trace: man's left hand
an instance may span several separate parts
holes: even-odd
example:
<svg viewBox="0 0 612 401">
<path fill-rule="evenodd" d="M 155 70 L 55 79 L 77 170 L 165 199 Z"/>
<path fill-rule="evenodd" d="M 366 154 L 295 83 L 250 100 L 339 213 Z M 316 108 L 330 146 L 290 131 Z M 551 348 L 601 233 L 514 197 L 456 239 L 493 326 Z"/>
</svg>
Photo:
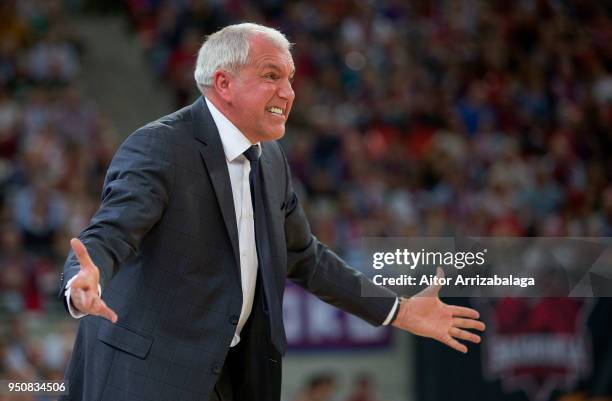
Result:
<svg viewBox="0 0 612 401">
<path fill-rule="evenodd" d="M 475 309 L 445 304 L 439 298 L 440 285 L 432 285 L 410 298 L 402 298 L 400 303 L 397 317 L 392 324 L 394 326 L 420 336 L 432 338 L 439 341 L 460 352 L 467 353 L 468 349 L 464 344 L 460 343 L 457 339 L 478 343 L 482 340 L 480 336 L 469 331 L 466 329 L 473 329 L 481 331 L 485 331 L 485 324 L 478 320 L 479 314 Z M 444 274 L 441 268 L 437 268 L 437 278 L 443 278 Z"/>
</svg>

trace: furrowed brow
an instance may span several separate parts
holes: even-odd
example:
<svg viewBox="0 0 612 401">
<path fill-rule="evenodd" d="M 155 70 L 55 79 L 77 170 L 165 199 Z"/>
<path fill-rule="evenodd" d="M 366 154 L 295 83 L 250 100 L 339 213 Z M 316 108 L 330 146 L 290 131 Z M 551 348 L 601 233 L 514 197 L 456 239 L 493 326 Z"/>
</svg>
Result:
<svg viewBox="0 0 612 401">
<path fill-rule="evenodd" d="M 266 63 L 260 66 L 261 70 L 271 69 L 276 71 L 277 73 L 282 74 L 282 70 L 278 65 L 271 63 Z M 289 74 L 289 78 L 292 79 L 294 78 L 295 74 L 295 69 L 293 69 Z"/>
<path fill-rule="evenodd" d="M 261 70 L 272 69 L 280 73 L 281 71 L 281 70 L 277 65 L 270 63 L 266 63 L 261 66 Z"/>
</svg>

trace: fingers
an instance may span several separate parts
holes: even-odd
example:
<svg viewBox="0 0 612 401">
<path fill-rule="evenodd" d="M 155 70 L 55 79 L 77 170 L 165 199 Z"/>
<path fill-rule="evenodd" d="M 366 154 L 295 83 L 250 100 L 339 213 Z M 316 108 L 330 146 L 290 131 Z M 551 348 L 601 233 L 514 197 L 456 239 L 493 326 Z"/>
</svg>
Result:
<svg viewBox="0 0 612 401">
<path fill-rule="evenodd" d="M 484 323 L 473 319 L 453 318 L 453 326 L 448 330 L 448 335 L 442 339 L 443 343 L 456 350 L 463 353 L 467 353 L 468 349 L 465 345 L 456 340 L 457 339 L 468 341 L 477 344 L 481 342 L 481 337 L 478 335 L 463 329 L 475 329 L 480 331 L 484 331 L 486 327 Z M 473 312 L 477 312 L 468 308 L 462 308 Z"/>
<path fill-rule="evenodd" d="M 88 271 L 82 269 L 75 277 L 69 286 L 74 289 L 77 288 L 86 291 L 92 290 L 95 291 L 97 296 L 98 282 L 96 276 Z"/>
<path fill-rule="evenodd" d="M 442 339 L 442 342 L 452 348 L 458 351 L 463 353 L 467 353 L 468 351 L 467 346 L 466 346 L 453 338 L 449 335 Z"/>
<path fill-rule="evenodd" d="M 118 318 L 117 314 L 107 306 L 105 302 L 98 296 L 97 291 L 95 292 L 91 290 L 86 290 L 79 288 L 71 288 L 71 296 L 73 305 L 81 312 L 84 313 L 103 317 L 116 324 Z"/>
<path fill-rule="evenodd" d="M 70 286 L 71 289 L 77 289 L 86 290 L 90 288 L 92 284 L 89 279 L 89 275 L 79 272 L 71 283 Z"/>
<path fill-rule="evenodd" d="M 95 265 L 88 254 L 87 250 L 83 244 L 80 240 L 76 238 L 72 238 L 70 242 L 72 248 L 82 268 L 86 268 L 95 267 Z"/>
<path fill-rule="evenodd" d="M 91 306 L 93 299 L 94 294 L 90 290 L 77 287 L 71 287 L 71 299 L 74 306 L 81 312 L 86 313 L 90 313 Z"/>
<path fill-rule="evenodd" d="M 118 320 L 117 314 L 111 309 L 106 304 L 100 297 L 98 293 L 98 279 L 97 268 L 91 259 L 83 243 L 78 238 L 73 238 L 70 242 L 72 248 L 79 262 L 81 269 L 77 276 L 71 284 L 71 298 L 74 305 L 80 312 L 103 317 L 114 323 Z"/>
<path fill-rule="evenodd" d="M 118 319 L 117 314 L 111 309 L 110 309 L 102 299 L 96 296 L 93 301 L 92 308 L 92 314 L 97 315 L 103 317 L 112 322 L 116 323 Z"/>
<path fill-rule="evenodd" d="M 484 331 L 486 327 L 486 325 L 482 322 L 477 320 L 460 318 L 453 318 L 453 323 L 451 324 L 455 327 L 469 329 L 475 329 L 480 331 Z"/>
<path fill-rule="evenodd" d="M 474 319 L 478 319 L 479 317 L 479 312 L 473 309 L 465 307 L 457 306 L 451 306 L 451 309 L 453 316 L 458 317 L 464 317 Z"/>
<path fill-rule="evenodd" d="M 454 327 L 452 327 L 449 331 L 450 336 L 475 343 L 480 343 L 481 339 L 480 336 L 477 335 L 468 331 L 464 330 Z"/>
<path fill-rule="evenodd" d="M 442 268 L 438 266 L 436 269 L 436 277 L 438 278 L 437 283 L 441 283 L 445 277 L 445 274 Z M 436 286 L 435 284 L 435 294 L 437 295 L 442 287 L 442 285 L 441 284 L 437 284 Z"/>
<path fill-rule="evenodd" d="M 443 282 L 439 279 L 443 279 L 445 276 L 444 272 L 441 267 L 437 267 L 436 274 L 436 276 L 438 280 L 433 284 L 428 287 L 423 291 L 421 293 L 426 296 L 433 296 L 437 297 L 442 287 L 441 282 Z"/>
</svg>

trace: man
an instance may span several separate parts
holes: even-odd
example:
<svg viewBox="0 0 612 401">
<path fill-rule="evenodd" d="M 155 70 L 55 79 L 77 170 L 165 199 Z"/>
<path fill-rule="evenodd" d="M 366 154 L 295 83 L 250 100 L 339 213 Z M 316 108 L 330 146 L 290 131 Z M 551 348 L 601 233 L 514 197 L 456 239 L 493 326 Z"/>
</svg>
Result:
<svg viewBox="0 0 612 401">
<path fill-rule="evenodd" d="M 320 298 L 375 325 L 390 323 L 416 334 L 435 338 L 464 353 L 468 349 L 455 338 L 478 342 L 481 338 L 465 329 L 485 329 L 474 310 L 443 304 L 437 297 L 437 288 L 427 288 L 428 296 L 397 300 L 393 293 L 375 285 L 347 265 L 313 236 L 294 192 L 285 155 L 275 140 L 282 137 L 295 95 L 290 84 L 295 71 L 288 40 L 278 31 L 252 23 L 229 26 L 208 37 L 199 53 L 194 77 L 203 95 L 195 103 L 136 131 L 122 144 L 109 167 L 102 194 L 102 204 L 89 225 L 71 244 L 73 249 L 66 262 L 61 289 L 72 316 L 83 316 L 67 373 L 70 384 L 69 400 L 230 400 L 271 401 L 279 399 L 281 358 L 287 345 L 282 320 L 282 298 L 286 276 Z M 361 297 L 363 288 L 378 297 Z"/>
</svg>

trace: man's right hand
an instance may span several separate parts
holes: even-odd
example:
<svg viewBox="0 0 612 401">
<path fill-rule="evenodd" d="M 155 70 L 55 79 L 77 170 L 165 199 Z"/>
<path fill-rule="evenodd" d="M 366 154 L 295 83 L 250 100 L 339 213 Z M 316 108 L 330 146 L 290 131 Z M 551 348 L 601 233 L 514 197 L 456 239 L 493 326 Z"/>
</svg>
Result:
<svg viewBox="0 0 612 401">
<path fill-rule="evenodd" d="M 111 309 L 106 304 L 101 298 L 99 292 L 99 269 L 92 261 L 84 245 L 79 239 L 73 238 L 70 242 L 72 248 L 80 264 L 80 270 L 70 285 L 70 300 L 75 308 L 82 313 L 104 317 L 114 323 L 118 320 L 117 314 Z"/>
</svg>

